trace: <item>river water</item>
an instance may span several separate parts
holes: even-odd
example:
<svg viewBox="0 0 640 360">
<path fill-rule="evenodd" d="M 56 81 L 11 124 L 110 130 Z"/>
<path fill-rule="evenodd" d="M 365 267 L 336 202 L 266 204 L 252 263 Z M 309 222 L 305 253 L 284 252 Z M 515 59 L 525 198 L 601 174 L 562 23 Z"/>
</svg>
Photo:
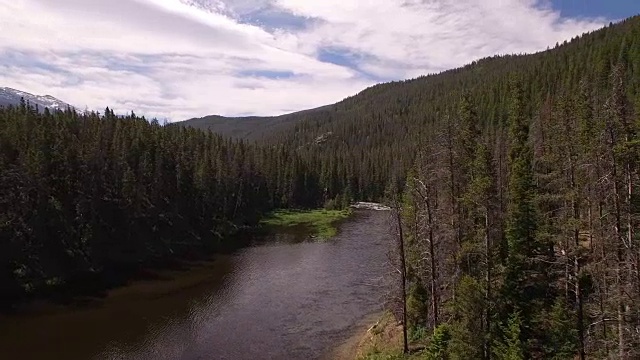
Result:
<svg viewBox="0 0 640 360">
<path fill-rule="evenodd" d="M 0 318 L 0 357 L 10 359 L 226 359 L 234 360 L 255 359 L 322 359 L 357 329 L 367 317 L 381 311 L 387 268 L 387 254 L 390 242 L 388 212 L 363 210 L 341 225 L 339 236 L 324 242 L 312 241 L 304 231 L 275 234 L 231 255 L 221 256 L 186 271 L 161 273 L 156 279 L 136 282 L 129 286 L 111 291 L 108 297 L 79 308 L 50 311 L 43 313 Z"/>
</svg>

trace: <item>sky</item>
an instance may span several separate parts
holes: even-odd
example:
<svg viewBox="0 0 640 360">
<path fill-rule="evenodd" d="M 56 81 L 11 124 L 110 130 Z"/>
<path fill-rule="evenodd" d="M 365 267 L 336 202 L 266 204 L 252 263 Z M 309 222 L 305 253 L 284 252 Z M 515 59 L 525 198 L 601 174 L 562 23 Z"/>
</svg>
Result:
<svg viewBox="0 0 640 360">
<path fill-rule="evenodd" d="M 412 78 L 461 66 L 480 58 L 497 54 L 532 53 L 618 20 L 640 13 L 640 1 L 630 0 L 0 0 L 0 86 L 7 86 L 40 95 L 51 95 L 82 109 L 100 110 L 108 106 L 118 113 L 134 111 L 139 115 L 174 121 L 214 114 L 229 116 L 276 115 L 334 103 L 379 82 Z"/>
</svg>

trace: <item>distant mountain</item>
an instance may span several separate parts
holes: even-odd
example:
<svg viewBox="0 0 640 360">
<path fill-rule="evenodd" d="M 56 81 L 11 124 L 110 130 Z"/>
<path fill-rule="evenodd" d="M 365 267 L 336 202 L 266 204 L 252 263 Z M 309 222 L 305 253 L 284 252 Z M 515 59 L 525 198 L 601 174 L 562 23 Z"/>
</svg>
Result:
<svg viewBox="0 0 640 360">
<path fill-rule="evenodd" d="M 232 137 L 252 140 L 256 140 L 264 138 L 280 130 L 284 130 L 297 123 L 308 119 L 311 115 L 315 116 L 320 115 L 324 117 L 328 116 L 333 110 L 333 106 L 329 105 L 321 107 L 278 116 L 266 117 L 250 116 L 252 117 L 227 117 L 216 115 L 212 115 L 188 120 L 175 123 L 175 124 L 205 130 L 209 130 L 213 132 Z"/>
<path fill-rule="evenodd" d="M 64 110 L 68 107 L 75 108 L 67 103 L 49 95 L 40 96 L 7 87 L 0 87 L 0 106 L 19 105 L 22 98 L 33 106 L 37 105 L 43 111 L 45 107 L 51 110 Z"/>
</svg>

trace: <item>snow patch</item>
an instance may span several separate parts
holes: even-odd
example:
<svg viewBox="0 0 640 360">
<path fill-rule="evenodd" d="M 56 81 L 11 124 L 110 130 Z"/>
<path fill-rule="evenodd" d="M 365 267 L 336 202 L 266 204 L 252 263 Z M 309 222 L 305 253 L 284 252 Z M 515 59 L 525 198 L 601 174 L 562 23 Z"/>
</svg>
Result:
<svg viewBox="0 0 640 360">
<path fill-rule="evenodd" d="M 43 111 L 45 107 L 54 110 L 66 110 L 68 106 L 75 110 L 74 107 L 50 95 L 40 96 L 42 95 L 36 95 L 7 87 L 0 87 L 0 105 L 19 105 L 22 98 L 33 106 L 37 105 Z"/>
</svg>

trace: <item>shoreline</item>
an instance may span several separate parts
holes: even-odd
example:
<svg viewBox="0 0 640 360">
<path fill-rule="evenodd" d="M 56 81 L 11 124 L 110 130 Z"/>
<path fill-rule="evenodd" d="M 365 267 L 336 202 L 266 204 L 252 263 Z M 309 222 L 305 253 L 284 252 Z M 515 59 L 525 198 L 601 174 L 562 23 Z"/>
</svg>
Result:
<svg viewBox="0 0 640 360">
<path fill-rule="evenodd" d="M 76 283 L 75 287 L 65 284 L 26 296 L 6 306 L 0 305 L 0 320 L 24 316 L 28 317 L 47 316 L 70 311 L 77 311 L 90 309 L 104 303 L 113 301 L 117 302 L 122 295 L 129 297 L 131 292 L 141 292 L 140 296 L 153 296 L 154 287 L 171 287 L 174 280 L 184 273 L 196 273 L 204 268 L 210 268 L 221 259 L 225 259 L 238 250 L 252 246 L 253 241 L 257 238 L 263 238 L 265 234 L 271 233 L 292 226 L 310 226 L 314 224 L 303 222 L 277 226 L 260 223 L 254 226 L 241 229 L 224 237 L 230 241 L 223 244 L 218 244 L 216 249 L 203 249 L 201 253 L 194 252 L 165 259 L 156 263 L 145 264 L 136 269 L 123 270 L 115 280 L 108 279 L 101 273 L 92 274 L 92 279 Z M 353 216 L 350 212 L 342 217 L 330 218 L 329 226 L 338 226 L 340 222 Z M 282 211 L 291 215 L 297 211 Z M 307 231 L 313 233 L 312 227 Z M 322 210 L 313 210 L 318 213 Z M 152 293 L 145 294 L 148 290 Z"/>
<path fill-rule="evenodd" d="M 115 304 L 126 303 L 130 301 L 141 301 L 147 298 L 155 298 L 169 296 L 180 291 L 214 280 L 224 274 L 211 273 L 210 270 L 223 267 L 229 258 L 229 254 L 217 254 L 197 260 L 183 260 L 176 266 L 153 269 L 143 269 L 139 273 L 122 284 L 106 288 L 97 293 L 73 296 L 64 299 L 48 298 L 44 297 L 31 299 L 21 303 L 11 312 L 0 312 L 0 319 L 31 318 L 54 316 L 70 312 L 85 311 L 93 311 L 106 304 Z"/>
<path fill-rule="evenodd" d="M 389 356 L 390 359 L 396 356 L 402 356 L 401 351 L 402 332 L 401 327 L 389 312 L 383 311 L 367 316 L 353 333 L 349 337 L 330 352 L 323 360 L 357 360 L 378 359 L 382 356 Z"/>
<path fill-rule="evenodd" d="M 335 348 L 331 349 L 327 355 L 321 359 L 325 360 L 353 360 L 358 359 L 360 354 L 363 343 L 372 326 L 384 315 L 384 312 L 377 312 L 366 317 L 357 324 L 349 336 Z"/>
<path fill-rule="evenodd" d="M 37 353 L 43 349 L 55 348 L 56 344 L 71 339 L 81 345 L 65 350 L 71 355 L 90 354 L 97 349 L 105 349 L 102 339 L 123 344 L 144 344 L 150 326 L 164 329 L 164 317 L 185 319 L 190 316 L 194 298 L 199 303 L 208 304 L 213 288 L 221 288 L 212 293 L 220 295 L 220 304 L 225 304 L 224 297 L 229 284 L 239 279 L 233 274 L 237 264 L 229 264 L 225 259 L 237 258 L 233 255 L 216 255 L 212 259 L 183 262 L 174 269 L 145 272 L 144 276 L 131 280 L 126 285 L 104 292 L 100 297 L 80 298 L 77 303 L 67 304 L 34 302 L 19 313 L 0 318 L 4 324 L 0 329 L 6 348 L 18 353 Z M 354 359 L 360 352 L 360 345 L 368 330 L 381 317 L 381 308 L 379 304 L 370 305 L 371 301 L 366 301 L 366 307 L 353 308 L 358 316 L 349 316 L 348 323 L 341 323 L 339 329 L 329 324 L 326 329 L 331 330 L 330 340 L 316 341 L 311 358 L 334 359 Z M 266 251 L 260 259 L 272 260 L 279 264 L 278 257 L 268 257 L 282 250 L 277 247 L 265 246 Z M 298 246 L 298 242 L 291 242 L 294 249 L 310 249 L 315 251 L 315 245 Z M 385 217 L 383 213 L 366 224 L 378 225 Z M 54 332 L 59 323 L 71 324 L 63 331 Z M 355 211 L 356 218 L 369 219 L 369 215 Z M 318 243 L 322 249 L 335 249 L 334 245 Z M 320 338 L 324 337 L 323 327 L 319 327 L 319 331 L 313 330 Z M 369 239 L 366 235 L 359 240 L 366 246 Z M 125 328 L 119 329 L 123 321 L 127 322 Z M 100 328 L 93 328 L 91 324 L 101 324 Z M 275 348 L 280 348 L 281 344 L 274 344 Z M 350 261 L 351 257 L 345 256 L 346 261 Z M 281 282 L 275 277 L 276 285 Z M 66 329 L 85 329 L 80 331 Z M 294 250 L 293 255 L 300 254 Z M 27 333 L 35 335 L 22 336 Z M 341 318 L 335 318 L 339 323 Z M 52 337 L 59 339 L 51 341 Z"/>
</svg>

